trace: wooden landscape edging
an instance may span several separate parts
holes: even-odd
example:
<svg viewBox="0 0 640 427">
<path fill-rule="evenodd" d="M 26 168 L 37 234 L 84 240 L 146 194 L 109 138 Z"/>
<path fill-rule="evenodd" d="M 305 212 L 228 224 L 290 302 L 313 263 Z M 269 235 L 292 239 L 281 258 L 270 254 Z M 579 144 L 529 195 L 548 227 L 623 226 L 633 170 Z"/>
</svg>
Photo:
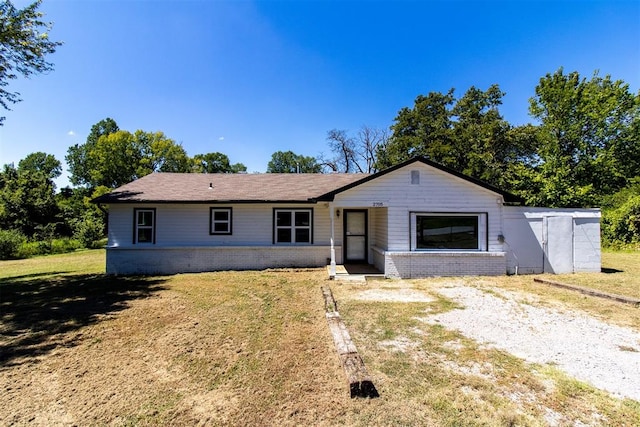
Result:
<svg viewBox="0 0 640 427">
<path fill-rule="evenodd" d="M 553 286 L 576 291 L 589 295 L 598 297 L 602 298 L 611 299 L 620 302 L 633 305 L 640 306 L 640 299 L 638 299 L 621 295 L 613 294 L 608 293 L 587 288 L 581 286 L 566 284 L 549 280 L 540 278 L 534 278 L 533 280 L 536 282 Z"/>
<path fill-rule="evenodd" d="M 349 386 L 351 398 L 358 397 L 366 397 L 373 398 L 380 396 L 368 374 L 363 361 L 358 352 L 350 336 L 348 331 L 337 310 L 337 305 L 329 286 L 323 286 L 322 290 L 325 302 L 325 313 L 332 336 L 344 370 L 346 375 Z"/>
</svg>

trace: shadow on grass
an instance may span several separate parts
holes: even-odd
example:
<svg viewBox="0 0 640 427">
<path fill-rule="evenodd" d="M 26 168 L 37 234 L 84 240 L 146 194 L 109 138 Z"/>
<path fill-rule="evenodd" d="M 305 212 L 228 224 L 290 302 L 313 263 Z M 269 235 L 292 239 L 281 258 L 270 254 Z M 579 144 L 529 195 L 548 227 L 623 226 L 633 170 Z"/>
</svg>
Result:
<svg viewBox="0 0 640 427">
<path fill-rule="evenodd" d="M 30 358 L 48 353 L 58 347 L 73 347 L 80 341 L 81 335 L 72 333 L 85 326 L 99 322 L 104 316 L 127 308 L 129 301 L 146 297 L 164 288 L 164 279 L 141 277 L 117 277 L 102 275 L 57 275 L 40 278 L 36 275 L 0 279 L 0 366 L 14 365 L 26 362 Z"/>
<path fill-rule="evenodd" d="M 602 269 L 601 267 L 601 272 L 607 274 L 621 273 L 625 271 L 613 268 L 607 268 L 603 267 Z"/>
</svg>

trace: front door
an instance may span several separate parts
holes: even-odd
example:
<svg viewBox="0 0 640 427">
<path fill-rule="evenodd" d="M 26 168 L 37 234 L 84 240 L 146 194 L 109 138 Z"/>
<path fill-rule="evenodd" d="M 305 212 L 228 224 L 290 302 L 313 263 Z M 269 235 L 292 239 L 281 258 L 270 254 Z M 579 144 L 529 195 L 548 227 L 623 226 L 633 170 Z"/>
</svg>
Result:
<svg viewBox="0 0 640 427">
<path fill-rule="evenodd" d="M 367 246 L 368 242 L 367 229 L 367 210 L 344 210 L 344 253 L 345 263 L 367 263 Z"/>
</svg>

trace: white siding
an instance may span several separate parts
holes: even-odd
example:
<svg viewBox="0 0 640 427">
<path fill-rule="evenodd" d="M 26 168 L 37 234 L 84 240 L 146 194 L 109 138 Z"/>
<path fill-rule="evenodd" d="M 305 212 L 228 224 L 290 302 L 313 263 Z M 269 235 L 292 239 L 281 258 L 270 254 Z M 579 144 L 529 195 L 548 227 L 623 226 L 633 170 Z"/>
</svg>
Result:
<svg viewBox="0 0 640 427">
<path fill-rule="evenodd" d="M 596 209 L 557 209 L 533 207 L 504 207 L 505 239 L 508 250 L 507 261 L 507 273 L 512 274 L 526 274 L 548 272 L 555 261 L 547 258 L 555 256 L 547 250 L 548 240 L 567 237 L 568 236 L 557 236 L 547 230 L 548 219 L 558 217 L 572 218 L 573 225 L 568 237 L 572 242 L 573 251 L 571 255 L 572 263 L 569 269 L 574 272 L 599 272 L 601 268 L 600 227 L 600 211 Z M 568 254 L 560 254 L 557 256 L 565 256 Z"/>
<path fill-rule="evenodd" d="M 503 201 L 502 196 L 462 179 L 421 163 L 414 163 L 384 175 L 337 195 L 334 202 L 336 207 L 369 207 L 382 206 L 387 208 L 387 236 L 386 249 L 392 251 L 410 251 L 410 212 L 473 213 L 486 213 L 488 221 L 488 251 L 493 252 L 500 252 L 504 249 L 497 237 L 502 234 L 501 207 Z M 411 171 L 418 171 L 420 175 L 419 184 L 411 184 Z"/>
<path fill-rule="evenodd" d="M 111 205 L 109 212 L 109 246 L 118 247 L 140 246 L 133 244 L 133 236 L 134 208 L 156 208 L 156 247 L 195 246 L 271 246 L 273 241 L 273 208 L 309 208 L 313 210 L 314 245 L 329 245 L 331 236 L 329 212 L 327 204 L 251 204 L 229 205 L 183 204 Z M 232 235 L 209 235 L 210 207 L 232 207 Z"/>
</svg>

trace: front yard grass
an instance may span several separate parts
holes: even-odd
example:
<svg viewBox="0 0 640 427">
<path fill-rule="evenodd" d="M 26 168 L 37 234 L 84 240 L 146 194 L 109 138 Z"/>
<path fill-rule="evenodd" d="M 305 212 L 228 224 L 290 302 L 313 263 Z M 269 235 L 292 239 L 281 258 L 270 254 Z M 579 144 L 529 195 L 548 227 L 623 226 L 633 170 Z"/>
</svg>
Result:
<svg viewBox="0 0 640 427">
<path fill-rule="evenodd" d="M 350 399 L 348 388 L 326 322 L 320 285 L 327 284 L 325 270 L 271 270 L 256 272 L 223 272 L 153 277 L 114 278 L 104 275 L 104 250 L 0 262 L 0 425 L 432 425 L 436 426 L 483 425 L 640 425 L 640 402 L 620 400 L 575 381 L 550 367 L 532 366 L 506 353 L 485 348 L 455 332 L 416 320 L 425 313 L 452 310 L 455 306 L 431 289 L 431 280 L 411 282 L 414 288 L 434 298 L 432 302 L 371 302 L 354 298 L 362 290 L 377 287 L 394 290 L 394 280 L 365 285 L 330 282 L 340 311 L 382 397 L 375 399 Z M 590 310 L 597 305 L 538 284 L 526 289 L 533 276 L 498 278 L 498 285 L 548 296 L 549 304 L 565 303 Z M 596 310 L 597 315 L 617 318 L 619 310 L 637 309 L 614 303 L 608 313 Z"/>
</svg>

